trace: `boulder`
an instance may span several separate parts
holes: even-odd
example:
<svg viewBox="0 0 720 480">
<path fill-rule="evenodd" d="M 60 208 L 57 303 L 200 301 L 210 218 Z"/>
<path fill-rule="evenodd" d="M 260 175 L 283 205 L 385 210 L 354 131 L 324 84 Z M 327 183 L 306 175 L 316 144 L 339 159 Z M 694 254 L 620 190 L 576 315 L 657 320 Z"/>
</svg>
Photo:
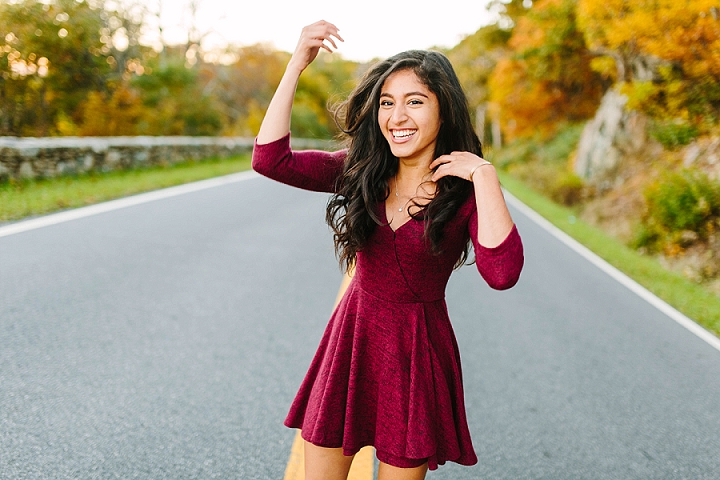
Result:
<svg viewBox="0 0 720 480">
<path fill-rule="evenodd" d="M 579 143 L 574 162 L 574 170 L 576 174 L 587 182 L 601 188 L 608 186 L 612 183 L 613 176 L 624 156 L 635 154 L 641 151 L 647 142 L 646 126 L 647 120 L 642 113 L 626 110 L 627 97 L 616 88 L 612 88 L 606 93 L 594 118 L 585 126 Z"/>
</svg>

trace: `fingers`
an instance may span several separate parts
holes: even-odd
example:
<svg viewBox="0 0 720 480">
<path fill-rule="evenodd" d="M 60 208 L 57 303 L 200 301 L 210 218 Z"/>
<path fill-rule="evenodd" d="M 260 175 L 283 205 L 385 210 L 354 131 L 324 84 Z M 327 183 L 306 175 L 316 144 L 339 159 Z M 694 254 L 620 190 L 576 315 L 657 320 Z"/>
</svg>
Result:
<svg viewBox="0 0 720 480">
<path fill-rule="evenodd" d="M 301 36 L 301 40 L 306 39 L 315 45 L 312 47 L 320 47 L 330 52 L 334 49 L 338 49 L 335 39 L 344 42 L 344 40 L 339 33 L 339 29 L 332 23 L 321 20 L 303 28 Z M 328 42 L 332 47 L 332 48 L 324 42 Z M 316 44 L 319 39 L 320 44 Z"/>
<path fill-rule="evenodd" d="M 442 155 L 436 159 L 430 164 L 429 169 L 434 170 L 440 166 L 448 162 L 449 161 L 448 156 L 449 155 Z"/>
<path fill-rule="evenodd" d="M 449 164 L 439 164 L 435 169 L 432 175 L 431 179 L 433 182 L 437 182 L 440 179 L 448 175 L 452 175 L 449 168 Z"/>
<path fill-rule="evenodd" d="M 339 30 L 334 24 L 321 20 L 303 28 L 295 50 L 290 61 L 290 65 L 299 72 L 302 72 L 308 65 L 314 61 L 320 49 L 325 50 L 330 53 L 337 49 L 337 45 L 336 41 L 345 41 L 339 34 Z"/>
<path fill-rule="evenodd" d="M 435 171 L 432 176 L 432 180 L 436 181 L 443 177 L 450 175 L 465 179 L 469 179 L 472 171 L 480 164 L 486 162 L 478 156 L 469 152 L 453 152 L 450 154 L 442 155 L 433 161 L 430 165 L 430 169 Z"/>
</svg>

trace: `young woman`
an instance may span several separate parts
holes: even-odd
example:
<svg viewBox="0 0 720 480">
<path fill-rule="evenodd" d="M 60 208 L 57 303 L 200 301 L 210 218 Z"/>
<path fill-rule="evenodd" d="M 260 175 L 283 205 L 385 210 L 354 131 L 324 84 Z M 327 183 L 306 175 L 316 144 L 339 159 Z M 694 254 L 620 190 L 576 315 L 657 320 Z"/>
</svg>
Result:
<svg viewBox="0 0 720 480">
<path fill-rule="evenodd" d="M 380 463 L 378 479 L 424 479 L 427 470 L 449 461 L 471 466 L 477 462 L 466 421 L 459 354 L 444 300 L 445 286 L 453 269 L 465 263 L 472 243 L 478 270 L 490 287 L 503 290 L 516 284 L 523 264 L 523 246 L 505 203 L 494 167 L 482 158 L 480 143 L 472 128 L 465 96 L 448 59 L 438 52 L 407 51 L 372 66 L 336 114 L 348 138 L 348 148 L 337 152 L 291 151 L 289 141 L 291 109 L 300 73 L 314 60 L 321 48 L 331 52 L 342 39 L 335 25 L 321 21 L 305 27 L 257 135 L 253 158 L 253 169 L 271 178 L 299 188 L 332 193 L 325 216 L 334 233 L 335 247 L 343 267 L 355 269 L 353 279 L 332 316 L 313 361 L 284 424 L 301 429 L 305 444 L 306 480 L 346 479 L 354 455 L 362 446 L 373 445 Z"/>
</svg>

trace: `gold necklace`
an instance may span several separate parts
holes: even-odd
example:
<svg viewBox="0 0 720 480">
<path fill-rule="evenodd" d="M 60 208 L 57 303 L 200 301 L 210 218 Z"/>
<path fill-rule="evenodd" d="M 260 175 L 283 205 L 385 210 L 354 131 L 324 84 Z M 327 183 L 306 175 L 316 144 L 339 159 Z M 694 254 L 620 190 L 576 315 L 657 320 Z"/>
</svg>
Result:
<svg viewBox="0 0 720 480">
<path fill-rule="evenodd" d="M 399 204 L 398 212 L 402 212 L 407 205 L 412 199 L 412 197 L 407 200 L 404 204 L 400 205 L 401 199 L 400 199 L 398 186 L 397 177 L 396 175 L 395 180 L 396 190 L 395 194 L 397 199 L 398 206 Z"/>
</svg>

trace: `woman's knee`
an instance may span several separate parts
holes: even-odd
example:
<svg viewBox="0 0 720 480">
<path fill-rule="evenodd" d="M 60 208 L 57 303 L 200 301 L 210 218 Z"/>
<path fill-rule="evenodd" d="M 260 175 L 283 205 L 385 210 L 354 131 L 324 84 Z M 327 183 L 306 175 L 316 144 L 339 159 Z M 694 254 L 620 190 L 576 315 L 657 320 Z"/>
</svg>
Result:
<svg viewBox="0 0 720 480">
<path fill-rule="evenodd" d="M 419 466 L 413 467 L 398 467 L 379 461 L 378 480 L 424 480 L 428 469 L 428 464 L 426 462 Z"/>
<path fill-rule="evenodd" d="M 304 449 L 305 473 L 305 480 L 345 480 L 349 472 L 354 456 L 347 456 L 343 454 L 342 448 L 331 448 L 321 447 L 305 441 Z"/>
<path fill-rule="evenodd" d="M 379 461 L 378 480 L 420 480 L 424 479 L 428 469 L 428 459 L 414 459 L 396 456 L 383 452 L 377 451 L 376 455 Z"/>
</svg>

